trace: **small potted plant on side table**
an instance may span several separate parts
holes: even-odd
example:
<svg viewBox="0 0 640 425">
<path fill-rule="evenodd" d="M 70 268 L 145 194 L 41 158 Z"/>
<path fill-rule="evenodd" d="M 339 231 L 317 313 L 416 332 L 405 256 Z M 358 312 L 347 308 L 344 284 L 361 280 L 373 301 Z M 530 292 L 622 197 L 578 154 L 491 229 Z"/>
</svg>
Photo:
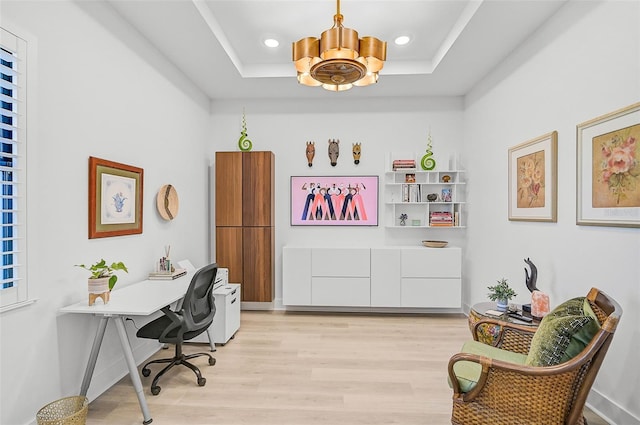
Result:
<svg viewBox="0 0 640 425">
<path fill-rule="evenodd" d="M 103 258 L 101 260 L 89 266 L 82 264 L 74 265 L 91 272 L 91 275 L 88 279 L 89 305 L 93 305 L 97 298 L 102 298 L 104 304 L 107 304 L 109 300 L 110 292 L 116 284 L 118 278 L 113 272 L 123 270 L 128 273 L 128 269 L 123 262 L 114 262 L 109 265 Z"/>
<path fill-rule="evenodd" d="M 507 311 L 508 305 L 509 300 L 518 295 L 508 284 L 507 279 L 501 278 L 503 279 L 497 281 L 497 285 L 492 286 L 488 286 L 489 291 L 488 298 L 492 301 L 497 302 L 497 310 L 502 311 Z"/>
</svg>

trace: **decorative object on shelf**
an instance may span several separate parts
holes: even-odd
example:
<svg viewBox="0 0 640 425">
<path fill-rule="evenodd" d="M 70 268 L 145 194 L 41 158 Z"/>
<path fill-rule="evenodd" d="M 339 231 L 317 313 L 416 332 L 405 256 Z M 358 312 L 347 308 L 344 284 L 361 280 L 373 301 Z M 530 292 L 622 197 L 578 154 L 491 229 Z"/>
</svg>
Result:
<svg viewBox="0 0 640 425">
<path fill-rule="evenodd" d="M 408 183 L 415 183 L 416 181 L 416 177 L 415 173 L 409 173 L 405 174 L 405 182 Z"/>
<path fill-rule="evenodd" d="M 339 139 L 329 139 L 328 142 L 328 154 L 330 161 L 331 166 L 335 166 L 337 165 L 337 161 L 339 154 L 339 143 L 340 143 Z"/>
<path fill-rule="evenodd" d="M 421 220 L 419 219 L 412 219 L 411 224 L 412 222 L 412 226 L 420 226 L 421 224 Z"/>
<path fill-rule="evenodd" d="M 399 218 L 401 227 L 406 225 L 406 221 L 408 217 L 408 215 L 403 213 L 404 214 L 401 214 Z"/>
<path fill-rule="evenodd" d="M 312 167 L 313 160 L 315 155 L 315 142 L 311 141 L 307 141 L 309 142 L 306 142 L 306 156 L 309 168 L 310 167 Z"/>
<path fill-rule="evenodd" d="M 174 186 L 168 184 L 161 187 L 158 192 L 156 202 L 157 209 L 161 217 L 166 220 L 172 220 L 177 216 L 179 208 L 179 200 L 177 192 Z"/>
<path fill-rule="evenodd" d="M 554 131 L 516 146 L 509 149 L 509 220 L 557 222 L 557 132 Z"/>
<path fill-rule="evenodd" d="M 425 247 L 436 248 L 442 248 L 447 246 L 448 242 L 449 241 L 429 240 L 423 240 L 422 243 Z"/>
<path fill-rule="evenodd" d="M 497 302 L 497 309 L 500 311 L 507 311 L 508 305 L 509 300 L 518 295 L 508 284 L 507 279 L 501 278 L 503 279 L 497 281 L 497 285 L 486 287 L 489 289 L 488 298 L 492 301 Z"/>
<path fill-rule="evenodd" d="M 423 170 L 429 171 L 434 169 L 436 165 L 436 162 L 434 158 L 432 158 L 433 154 L 432 149 L 432 142 L 431 133 L 430 130 L 427 141 L 427 145 L 426 154 L 422 157 L 421 162 L 421 166 Z"/>
<path fill-rule="evenodd" d="M 359 39 L 357 31 L 343 26 L 343 16 L 340 12 L 340 0 L 337 0 L 337 11 L 334 17 L 334 23 L 333 27 L 323 32 L 319 41 L 316 37 L 306 37 L 292 44 L 292 55 L 297 73 L 298 83 L 309 86 L 322 86 L 325 90 L 336 91 L 349 90 L 353 85 L 364 86 L 376 83 L 378 79 L 378 72 L 383 68 L 386 57 L 386 42 L 370 36 Z"/>
<path fill-rule="evenodd" d="M 246 118 L 244 109 L 243 108 L 242 124 L 241 135 L 238 141 L 238 146 L 241 151 L 251 151 L 252 147 L 252 143 L 250 139 L 248 139 L 247 134 Z"/>
<path fill-rule="evenodd" d="M 110 293 L 119 278 L 114 273 L 117 271 L 124 271 L 128 273 L 128 269 L 123 262 L 113 262 L 110 266 L 103 258 L 101 260 L 89 266 L 82 264 L 74 265 L 91 272 L 91 276 L 88 279 L 89 305 L 92 306 L 97 298 L 101 298 L 104 304 L 109 303 Z"/>
<path fill-rule="evenodd" d="M 442 202 L 452 202 L 452 193 L 450 188 L 444 188 L 446 189 L 442 189 L 442 198 L 441 196 Z"/>
<path fill-rule="evenodd" d="M 330 226 L 341 225 L 364 226 L 378 226 L 378 176 L 291 176 L 291 225 L 311 225 Z"/>
<path fill-rule="evenodd" d="M 143 213 L 143 169 L 136 167 L 94 157 L 89 157 L 89 227 L 88 235 L 89 239 L 142 233 Z"/>
<path fill-rule="evenodd" d="M 353 151 L 354 164 L 357 165 L 360 163 L 361 151 L 361 143 L 352 143 Z"/>
<path fill-rule="evenodd" d="M 577 125 L 577 225 L 585 225 L 631 227 L 640 227 L 640 102 Z"/>
<path fill-rule="evenodd" d="M 452 177 L 446 174 L 441 177 L 442 182 L 446 183 L 450 182 L 451 178 Z"/>
<path fill-rule="evenodd" d="M 427 199 L 429 202 L 433 202 L 438 200 L 438 194 L 434 193 L 433 193 L 427 195 Z"/>
</svg>

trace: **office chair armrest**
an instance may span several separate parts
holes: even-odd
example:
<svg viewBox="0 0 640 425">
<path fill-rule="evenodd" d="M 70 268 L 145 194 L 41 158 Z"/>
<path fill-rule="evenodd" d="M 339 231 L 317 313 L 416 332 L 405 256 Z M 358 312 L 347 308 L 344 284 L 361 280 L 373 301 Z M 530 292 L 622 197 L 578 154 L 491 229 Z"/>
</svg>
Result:
<svg viewBox="0 0 640 425">
<path fill-rule="evenodd" d="M 167 327 L 161 334 L 159 339 L 162 340 L 167 337 L 167 335 L 177 329 L 178 331 L 178 336 L 181 341 L 183 332 L 184 334 L 184 329 L 183 324 L 185 321 L 184 317 L 170 309 L 170 306 L 166 306 L 160 310 L 172 321 L 172 325 Z"/>
</svg>

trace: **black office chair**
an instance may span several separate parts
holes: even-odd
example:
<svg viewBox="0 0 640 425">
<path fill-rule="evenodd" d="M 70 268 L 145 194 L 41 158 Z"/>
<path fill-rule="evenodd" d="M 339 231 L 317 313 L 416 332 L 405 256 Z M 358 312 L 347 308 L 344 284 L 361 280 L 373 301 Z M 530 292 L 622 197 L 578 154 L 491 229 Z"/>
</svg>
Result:
<svg viewBox="0 0 640 425">
<path fill-rule="evenodd" d="M 207 353 L 198 353 L 186 355 L 182 353 L 182 343 L 193 338 L 206 331 L 212 323 L 216 309 L 212 292 L 218 267 L 215 262 L 198 270 L 194 275 L 183 299 L 181 308 L 176 311 L 171 310 L 170 306 L 166 306 L 161 310 L 165 315 L 145 325 L 137 331 L 137 336 L 142 338 L 155 339 L 162 343 L 170 343 L 175 344 L 175 354 L 173 358 L 153 360 L 146 363 L 142 369 L 142 374 L 147 378 L 150 374 L 149 365 L 155 363 L 169 363 L 154 378 L 150 388 L 153 395 L 159 394 L 161 387 L 157 385 L 159 378 L 175 365 L 183 365 L 191 369 L 197 375 L 197 382 L 199 386 L 204 386 L 206 382 L 199 369 L 187 360 L 200 356 L 209 356 L 209 365 L 215 365 L 216 359 Z"/>
</svg>

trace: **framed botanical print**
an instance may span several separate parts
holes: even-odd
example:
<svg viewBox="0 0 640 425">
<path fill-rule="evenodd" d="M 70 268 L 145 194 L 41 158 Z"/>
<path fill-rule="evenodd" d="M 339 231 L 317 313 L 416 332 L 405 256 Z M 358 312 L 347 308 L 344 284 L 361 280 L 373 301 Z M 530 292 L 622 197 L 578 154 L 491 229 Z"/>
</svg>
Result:
<svg viewBox="0 0 640 425">
<path fill-rule="evenodd" d="M 554 131 L 523 143 L 509 149 L 509 220 L 557 222 L 557 132 Z"/>
<path fill-rule="evenodd" d="M 142 233 L 143 169 L 136 167 L 93 157 L 89 157 L 89 239 Z"/>
<path fill-rule="evenodd" d="M 577 125 L 577 211 L 576 224 L 581 225 L 640 227 L 640 102 Z"/>
</svg>

